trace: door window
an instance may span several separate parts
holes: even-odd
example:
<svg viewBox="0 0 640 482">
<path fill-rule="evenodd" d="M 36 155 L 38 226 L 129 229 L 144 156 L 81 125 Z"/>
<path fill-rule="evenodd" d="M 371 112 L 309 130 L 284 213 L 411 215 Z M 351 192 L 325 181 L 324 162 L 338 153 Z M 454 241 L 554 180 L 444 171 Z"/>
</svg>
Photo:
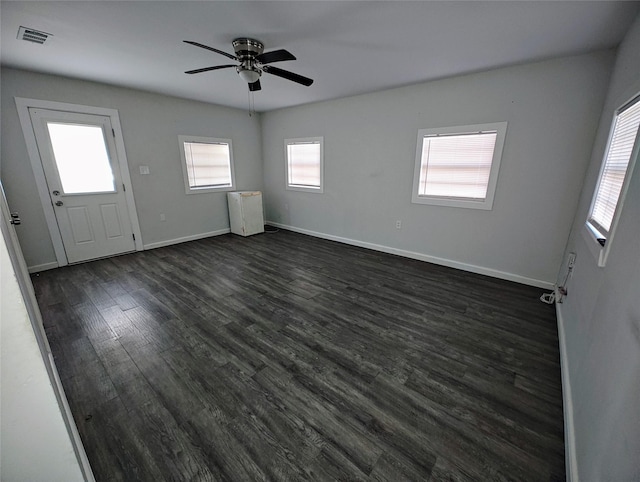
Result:
<svg viewBox="0 0 640 482">
<path fill-rule="evenodd" d="M 115 192 L 114 176 L 110 162 L 104 137 L 104 132 L 101 126 L 47 122 L 47 127 L 49 134 L 55 162 L 64 194 L 74 194 L 108 192 Z"/>
</svg>

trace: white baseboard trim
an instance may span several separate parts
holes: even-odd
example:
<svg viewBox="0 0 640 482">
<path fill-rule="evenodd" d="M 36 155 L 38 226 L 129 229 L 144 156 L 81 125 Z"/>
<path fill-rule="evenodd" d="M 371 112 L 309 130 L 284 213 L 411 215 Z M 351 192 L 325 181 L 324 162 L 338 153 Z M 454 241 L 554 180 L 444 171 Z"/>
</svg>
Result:
<svg viewBox="0 0 640 482">
<path fill-rule="evenodd" d="M 575 441 L 574 422 L 574 414 L 572 398 L 572 392 L 569 374 L 569 369 L 564 322 L 560 303 L 556 303 L 556 311 L 558 328 L 562 382 L 564 425 L 566 480 L 569 482 L 578 482 L 579 480 Z M 556 300 L 561 294 L 556 291 Z"/>
<path fill-rule="evenodd" d="M 37 265 L 29 266 L 28 268 L 28 272 L 31 273 L 35 273 L 52 269 L 59 267 L 59 264 L 56 262 L 48 262 L 50 263 L 45 263 Z"/>
<path fill-rule="evenodd" d="M 266 224 L 299 233 L 365 248 L 427 262 L 501 279 L 512 281 L 549 290 L 554 290 L 554 283 L 548 282 L 488 268 L 460 262 L 453 260 L 432 256 L 421 253 L 399 249 L 367 242 L 313 231 L 283 224 L 271 221 L 266 221 Z"/>
<path fill-rule="evenodd" d="M 148 250 L 171 245 L 205 238 L 230 233 L 230 228 L 224 228 L 224 229 L 193 235 L 167 240 L 143 245 L 143 250 Z M 35 273 L 59 267 L 58 262 L 51 262 L 42 264 L 30 266 L 28 268 L 28 273 Z"/>
<path fill-rule="evenodd" d="M 225 228 L 219 230 L 203 233 L 167 240 L 146 244 L 143 246 L 144 250 L 153 249 L 186 242 L 220 235 L 230 233 L 230 228 Z"/>
</svg>

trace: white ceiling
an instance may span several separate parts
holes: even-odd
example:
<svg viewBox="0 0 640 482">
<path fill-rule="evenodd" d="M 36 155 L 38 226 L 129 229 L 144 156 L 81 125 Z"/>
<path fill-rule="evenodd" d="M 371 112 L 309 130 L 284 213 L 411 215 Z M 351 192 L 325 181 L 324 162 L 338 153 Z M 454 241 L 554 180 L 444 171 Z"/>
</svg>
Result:
<svg viewBox="0 0 640 482">
<path fill-rule="evenodd" d="M 233 68 L 187 76 L 185 70 L 230 63 L 226 57 L 181 42 L 189 39 L 232 53 L 231 40 L 243 35 L 264 41 L 267 51 L 284 48 L 294 54 L 299 60 L 280 63 L 276 66 L 316 79 L 308 88 L 264 73 L 261 81 L 263 90 L 254 94 L 255 110 L 263 111 L 368 92 L 509 65 L 617 46 L 639 11 L 640 2 L 590 1 L 420 2 L 398 1 L 227 1 L 125 1 L 15 2 L 1 1 L 1 65 L 125 86 L 240 108 L 248 108 L 248 90 Z M 43 46 L 16 39 L 20 25 L 49 33 L 54 36 Z"/>
</svg>

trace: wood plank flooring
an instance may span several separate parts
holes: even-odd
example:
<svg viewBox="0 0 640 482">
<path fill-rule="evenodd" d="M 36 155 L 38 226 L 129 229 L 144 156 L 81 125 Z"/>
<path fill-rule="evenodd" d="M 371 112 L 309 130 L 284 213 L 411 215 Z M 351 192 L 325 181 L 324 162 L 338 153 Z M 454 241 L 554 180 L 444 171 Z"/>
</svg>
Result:
<svg viewBox="0 0 640 482">
<path fill-rule="evenodd" d="M 564 480 L 563 413 L 555 309 L 538 301 L 539 289 L 288 232 L 243 237 L 227 235 L 43 272 L 32 277 L 54 358 L 97 481 L 192 481 L 329 480 L 333 481 Z"/>
</svg>

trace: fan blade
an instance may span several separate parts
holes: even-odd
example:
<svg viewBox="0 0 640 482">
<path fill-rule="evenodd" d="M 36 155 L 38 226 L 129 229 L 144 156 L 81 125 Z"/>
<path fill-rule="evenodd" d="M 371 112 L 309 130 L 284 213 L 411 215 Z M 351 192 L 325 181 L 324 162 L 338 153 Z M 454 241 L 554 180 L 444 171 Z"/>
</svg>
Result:
<svg viewBox="0 0 640 482">
<path fill-rule="evenodd" d="M 184 72 L 187 74 L 194 74 L 204 72 L 221 69 L 235 67 L 237 66 L 235 65 L 227 64 L 229 65 L 221 65 L 204 68 L 197 69 Z"/>
<path fill-rule="evenodd" d="M 278 76 L 283 78 L 306 86 L 310 86 L 313 82 L 313 79 L 308 78 L 276 67 L 266 65 L 263 67 L 263 71 L 273 75 Z"/>
<path fill-rule="evenodd" d="M 238 60 L 238 58 L 237 57 L 233 55 L 217 49 L 192 41 L 188 41 L 184 40 L 183 42 L 205 49 L 212 51 L 225 56 L 229 58 L 234 60 Z"/>
<path fill-rule="evenodd" d="M 286 50 L 282 49 L 280 50 L 266 52 L 256 56 L 256 60 L 263 64 L 267 64 L 275 62 L 294 60 L 296 60 L 296 57 Z"/>
<path fill-rule="evenodd" d="M 257 82 L 247 84 L 249 85 L 249 91 L 251 91 L 252 92 L 261 90 L 261 87 L 260 80 L 255 81 Z"/>
</svg>

